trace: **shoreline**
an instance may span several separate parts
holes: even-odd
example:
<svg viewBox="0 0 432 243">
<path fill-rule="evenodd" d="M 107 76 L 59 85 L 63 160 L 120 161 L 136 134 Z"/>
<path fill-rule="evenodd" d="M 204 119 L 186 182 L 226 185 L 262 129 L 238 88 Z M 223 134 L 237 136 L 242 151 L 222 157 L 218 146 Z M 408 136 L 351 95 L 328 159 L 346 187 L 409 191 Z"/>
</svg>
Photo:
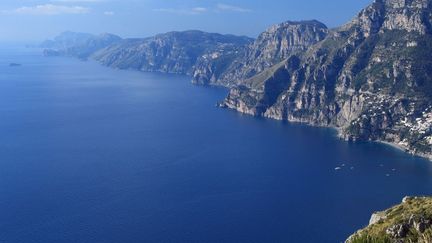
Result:
<svg viewBox="0 0 432 243">
<path fill-rule="evenodd" d="M 376 142 L 387 145 L 396 149 L 402 151 L 406 153 L 410 153 L 410 150 L 408 148 L 395 143 L 390 142 L 382 140 L 378 140 L 374 141 Z"/>
<path fill-rule="evenodd" d="M 342 128 L 330 125 L 323 125 L 315 124 L 308 122 L 302 121 L 298 119 L 278 119 L 274 117 L 268 116 L 257 116 L 253 114 L 250 114 L 246 112 L 243 112 L 236 108 L 224 105 L 220 105 L 224 103 L 223 101 L 218 103 L 217 101 L 216 106 L 221 108 L 233 110 L 242 114 L 243 114 L 255 117 L 261 117 L 265 119 L 269 119 L 288 122 L 294 124 L 302 124 L 313 127 L 318 127 L 334 129 L 336 132 L 338 137 L 343 140 L 348 141 L 344 137 L 342 133 Z M 382 143 L 402 151 L 411 155 L 426 159 L 432 162 L 432 154 L 425 154 L 412 151 L 408 148 L 402 146 L 391 142 L 380 140 L 369 140 L 372 142 Z M 191 82 L 190 83 L 195 86 L 205 86 L 213 88 L 220 88 L 229 89 L 230 87 L 222 85 L 214 85 L 216 84 L 208 85 L 202 85 Z M 152 71 L 146 73 L 150 73 L 173 74 L 178 75 L 184 75 L 188 77 L 192 76 L 188 74 L 174 73 L 161 72 L 157 71 L 153 72 Z M 112 69 L 121 70 L 119 69 L 104 65 L 96 60 L 91 60 L 99 65 Z M 140 70 L 135 70 L 139 72 L 145 72 Z"/>
<path fill-rule="evenodd" d="M 302 122 L 301 120 L 279 119 L 273 117 L 263 116 L 259 116 L 240 111 L 238 109 L 227 106 L 218 106 L 222 108 L 233 110 L 242 114 L 249 115 L 247 116 L 261 117 L 266 119 L 270 119 L 279 121 L 283 121 L 288 122 L 294 124 L 302 124 L 313 127 L 317 127 L 334 129 L 337 133 L 337 137 L 338 137 L 342 140 L 348 142 L 348 140 L 344 138 L 342 131 L 342 127 L 338 127 L 330 125 L 323 125 L 315 124 L 308 122 Z M 384 144 L 392 147 L 405 153 L 421 158 L 428 160 L 430 162 L 432 162 L 432 154 L 426 154 L 420 153 L 413 151 L 408 148 L 392 142 L 380 140 L 359 140 L 359 142 L 362 141 L 367 141 Z M 353 141 L 354 143 L 357 141 Z"/>
<path fill-rule="evenodd" d="M 375 140 L 376 142 L 384 144 L 392 147 L 401 151 L 409 154 L 413 156 L 417 156 L 418 157 L 423 158 L 432 162 L 432 154 L 426 154 L 415 152 L 406 147 L 402 146 L 398 144 L 386 141 L 379 140 Z"/>
</svg>

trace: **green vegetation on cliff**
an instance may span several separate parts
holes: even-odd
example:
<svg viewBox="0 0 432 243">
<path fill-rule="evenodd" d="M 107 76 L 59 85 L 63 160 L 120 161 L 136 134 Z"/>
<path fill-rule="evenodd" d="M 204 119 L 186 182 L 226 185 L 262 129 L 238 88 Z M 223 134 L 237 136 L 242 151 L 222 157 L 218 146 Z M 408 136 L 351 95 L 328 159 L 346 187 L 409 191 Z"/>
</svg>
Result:
<svg viewBox="0 0 432 243">
<path fill-rule="evenodd" d="M 402 203 L 385 211 L 376 213 L 372 216 L 370 225 L 356 233 L 346 241 L 350 243 L 388 243 L 399 242 L 403 243 L 408 242 L 428 243 L 432 242 L 432 197 L 420 197 L 412 198 L 406 197 Z"/>
</svg>

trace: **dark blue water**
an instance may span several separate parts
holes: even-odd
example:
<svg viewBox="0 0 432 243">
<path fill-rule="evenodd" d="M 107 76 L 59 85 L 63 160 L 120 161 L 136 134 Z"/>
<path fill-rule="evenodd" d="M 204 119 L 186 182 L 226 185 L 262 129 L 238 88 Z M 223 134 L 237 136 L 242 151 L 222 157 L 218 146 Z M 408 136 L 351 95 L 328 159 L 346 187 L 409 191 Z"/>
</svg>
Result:
<svg viewBox="0 0 432 243">
<path fill-rule="evenodd" d="M 357 229 L 367 224 L 370 214 L 399 202 L 406 195 L 432 194 L 432 162 L 410 156 L 391 147 L 374 143 L 351 144 L 338 140 L 334 130 L 296 125 L 270 120 L 258 119 L 215 107 L 215 103 L 225 96 L 227 90 L 191 86 L 187 77 L 112 70 L 94 63 L 65 58 L 44 58 L 37 51 L 10 48 L 0 50 L 0 242 L 23 242 L 27 243 L 100 242 L 340 242 Z M 10 62 L 21 63 L 22 67 L 8 67 Z M 334 171 L 340 165 L 342 170 Z"/>
</svg>

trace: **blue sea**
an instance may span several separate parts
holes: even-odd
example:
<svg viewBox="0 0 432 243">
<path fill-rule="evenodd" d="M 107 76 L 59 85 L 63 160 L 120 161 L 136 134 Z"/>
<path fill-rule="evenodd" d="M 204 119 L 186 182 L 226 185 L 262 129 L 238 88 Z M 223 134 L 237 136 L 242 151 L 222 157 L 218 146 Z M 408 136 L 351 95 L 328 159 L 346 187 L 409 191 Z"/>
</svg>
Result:
<svg viewBox="0 0 432 243">
<path fill-rule="evenodd" d="M 147 73 L 111 69 L 94 62 L 60 57 L 43 57 L 40 50 L 3 45 L 0 49 L 0 243 L 46 243 L 211 242 L 310 242 L 333 243 L 342 242 L 353 232 L 367 224 L 371 213 L 398 204 L 405 195 L 432 195 L 432 162 L 409 155 L 390 146 L 371 142 L 349 143 L 339 140 L 335 130 L 256 118 L 216 107 L 216 103 L 224 98 L 227 93 L 226 89 L 192 86 L 187 76 Z M 21 67 L 10 67 L 8 63 L 21 63 Z"/>
</svg>

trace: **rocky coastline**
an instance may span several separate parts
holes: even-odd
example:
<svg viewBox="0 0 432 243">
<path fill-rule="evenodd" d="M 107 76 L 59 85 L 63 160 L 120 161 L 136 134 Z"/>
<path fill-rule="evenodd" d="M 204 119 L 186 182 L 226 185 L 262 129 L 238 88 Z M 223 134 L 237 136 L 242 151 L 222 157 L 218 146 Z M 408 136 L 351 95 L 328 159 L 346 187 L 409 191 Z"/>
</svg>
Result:
<svg viewBox="0 0 432 243">
<path fill-rule="evenodd" d="M 301 40 L 311 35 L 307 32 L 295 31 L 297 41 L 310 44 L 306 51 L 292 51 L 285 60 L 252 77 L 234 75 L 239 81 L 228 83 L 231 88 L 230 93 L 220 106 L 251 115 L 281 120 L 306 123 L 310 125 L 333 127 L 339 129 L 341 138 L 352 141 L 364 140 L 369 141 L 384 141 L 412 154 L 432 159 L 432 76 L 430 69 L 432 57 L 428 53 L 432 53 L 432 36 L 431 19 L 424 16 L 432 16 L 432 4 L 430 0 L 415 0 L 411 1 L 393 0 L 377 0 L 363 10 L 351 21 L 342 27 L 326 31 L 322 41 L 318 37 L 315 44 Z M 252 46 L 261 46 L 265 43 L 283 39 L 271 27 L 266 33 L 262 34 L 265 38 L 258 38 Z M 267 55 L 263 56 L 261 62 L 269 62 L 266 58 L 279 51 L 274 49 Z M 309 21 L 295 25 L 310 25 Z M 297 28 L 303 30 L 308 28 L 303 26 Z M 291 49 L 278 45 L 280 49 Z"/>
<path fill-rule="evenodd" d="M 432 0 L 375 0 L 348 23 L 338 28 L 328 29 L 326 25 L 316 20 L 304 21 L 289 21 L 272 26 L 265 31 L 256 39 L 246 37 L 208 33 L 200 31 L 171 32 L 148 38 L 136 39 L 125 39 L 109 34 L 97 36 L 67 32 L 53 40 L 44 42 L 45 54 L 69 56 L 95 60 L 108 67 L 154 72 L 176 73 L 190 75 L 194 84 L 222 86 L 230 88 L 228 96 L 218 105 L 250 115 L 293 122 L 299 122 L 315 126 L 333 127 L 339 130 L 340 137 L 349 141 L 375 141 L 388 143 L 414 155 L 432 159 Z"/>
<path fill-rule="evenodd" d="M 258 116 L 266 118 L 271 119 L 282 121 L 286 121 L 294 123 L 300 123 L 312 126 L 332 128 L 336 129 L 339 138 L 344 140 L 348 142 L 365 141 L 372 141 L 385 144 L 412 155 L 422 157 L 431 161 L 432 163 L 432 152 L 423 152 L 416 149 L 410 146 L 401 138 L 397 136 L 389 137 L 386 141 L 385 138 L 362 138 L 354 137 L 349 133 L 347 131 L 345 127 L 339 125 L 334 123 L 322 122 L 317 122 L 317 120 L 306 117 L 298 117 L 294 115 L 289 115 L 287 116 L 280 112 L 274 111 L 267 112 L 263 114 L 258 114 L 256 109 L 249 107 L 244 101 L 248 98 L 232 98 L 231 99 L 232 95 L 237 96 L 238 94 L 238 88 L 234 89 L 231 89 L 230 93 L 227 98 L 223 101 L 218 103 L 218 107 L 228 109 L 235 110 L 241 113 L 252 116 Z"/>
</svg>

